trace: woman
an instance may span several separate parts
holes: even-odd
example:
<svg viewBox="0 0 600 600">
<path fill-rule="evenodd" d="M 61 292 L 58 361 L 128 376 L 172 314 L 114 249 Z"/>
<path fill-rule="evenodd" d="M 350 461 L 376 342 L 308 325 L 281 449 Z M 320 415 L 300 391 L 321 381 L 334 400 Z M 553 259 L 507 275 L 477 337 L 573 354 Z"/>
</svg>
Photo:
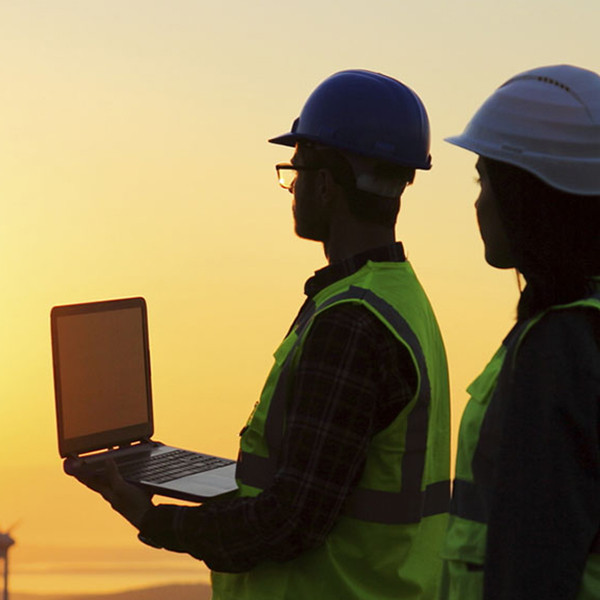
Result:
<svg viewBox="0 0 600 600">
<path fill-rule="evenodd" d="M 600 77 L 591 71 L 564 65 L 539 68 L 518 75 L 506 82 L 484 103 L 461 135 L 447 141 L 476 153 L 481 190 L 475 206 L 488 264 L 498 268 L 516 268 L 526 282 L 518 303 L 517 322 L 487 367 L 468 389 L 471 397 L 462 418 L 450 522 L 443 551 L 445 561 L 442 594 L 443 599 L 534 600 L 600 598 Z"/>
</svg>

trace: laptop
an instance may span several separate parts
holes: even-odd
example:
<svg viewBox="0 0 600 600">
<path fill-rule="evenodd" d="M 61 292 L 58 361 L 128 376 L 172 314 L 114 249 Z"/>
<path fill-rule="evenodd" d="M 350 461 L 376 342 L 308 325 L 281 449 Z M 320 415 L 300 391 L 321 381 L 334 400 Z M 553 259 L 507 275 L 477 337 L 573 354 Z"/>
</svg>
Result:
<svg viewBox="0 0 600 600">
<path fill-rule="evenodd" d="M 147 314 L 146 302 L 142 297 L 57 306 L 51 309 L 51 330 L 55 397 L 59 452 L 66 472 L 73 475 L 83 462 L 86 472 L 102 472 L 106 459 L 114 459 L 124 479 L 159 495 L 197 502 L 235 491 L 235 461 L 173 447 L 152 439 L 154 430 Z"/>
</svg>

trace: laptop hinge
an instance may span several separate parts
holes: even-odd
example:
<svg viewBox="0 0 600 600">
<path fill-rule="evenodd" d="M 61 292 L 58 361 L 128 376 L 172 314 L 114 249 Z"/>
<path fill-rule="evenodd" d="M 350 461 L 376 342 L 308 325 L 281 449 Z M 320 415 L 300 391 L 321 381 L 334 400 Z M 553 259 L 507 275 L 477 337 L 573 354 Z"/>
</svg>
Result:
<svg viewBox="0 0 600 600">
<path fill-rule="evenodd" d="M 117 447 L 120 449 L 124 449 L 147 444 L 155 446 L 160 444 L 147 437 L 143 438 L 133 441 L 135 442 L 129 442 L 122 444 Z M 109 450 L 112 448 L 108 448 Z"/>
</svg>

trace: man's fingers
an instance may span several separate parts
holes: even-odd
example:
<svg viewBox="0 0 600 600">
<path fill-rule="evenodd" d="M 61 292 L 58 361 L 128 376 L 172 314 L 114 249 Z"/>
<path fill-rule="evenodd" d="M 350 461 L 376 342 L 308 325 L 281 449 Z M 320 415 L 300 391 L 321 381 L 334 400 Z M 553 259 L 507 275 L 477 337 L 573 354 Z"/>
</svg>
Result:
<svg viewBox="0 0 600 600">
<path fill-rule="evenodd" d="M 138 527 L 145 512 L 153 506 L 151 500 L 153 494 L 125 481 L 120 473 L 116 464 L 113 460 L 106 460 L 100 470 L 85 464 L 83 461 L 70 461 L 68 472 L 89 488 L 97 492 L 118 512 L 126 518 L 129 522 Z"/>
<path fill-rule="evenodd" d="M 117 466 L 114 460 L 110 459 L 106 461 L 106 470 L 107 478 L 112 488 L 120 487 L 124 482 L 124 480 L 120 474 Z"/>
<path fill-rule="evenodd" d="M 116 493 L 121 486 L 125 483 L 119 472 L 117 467 L 113 460 L 105 462 L 102 469 L 98 470 L 97 468 L 88 466 L 84 461 L 72 461 L 65 470 L 89 488 L 101 494 L 107 500 L 112 503 Z"/>
<path fill-rule="evenodd" d="M 95 491 L 101 493 L 104 497 L 105 492 L 109 491 L 111 487 L 109 482 L 107 482 L 106 478 L 95 473 L 87 473 L 82 471 L 75 476 L 78 480 L 89 488 Z"/>
</svg>

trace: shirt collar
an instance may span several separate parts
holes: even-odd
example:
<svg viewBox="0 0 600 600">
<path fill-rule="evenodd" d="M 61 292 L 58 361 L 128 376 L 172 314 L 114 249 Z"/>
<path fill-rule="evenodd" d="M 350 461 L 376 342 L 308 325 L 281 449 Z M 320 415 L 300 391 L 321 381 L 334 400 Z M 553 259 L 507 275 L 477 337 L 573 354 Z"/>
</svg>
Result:
<svg viewBox="0 0 600 600">
<path fill-rule="evenodd" d="M 389 245 L 371 249 L 353 256 L 347 259 L 333 263 L 315 272 L 313 276 L 306 281 L 304 290 L 308 298 L 312 298 L 319 292 L 326 287 L 340 280 L 353 274 L 363 267 L 368 261 L 377 262 L 404 262 L 406 258 L 403 246 L 401 242 L 396 242 Z"/>
</svg>

